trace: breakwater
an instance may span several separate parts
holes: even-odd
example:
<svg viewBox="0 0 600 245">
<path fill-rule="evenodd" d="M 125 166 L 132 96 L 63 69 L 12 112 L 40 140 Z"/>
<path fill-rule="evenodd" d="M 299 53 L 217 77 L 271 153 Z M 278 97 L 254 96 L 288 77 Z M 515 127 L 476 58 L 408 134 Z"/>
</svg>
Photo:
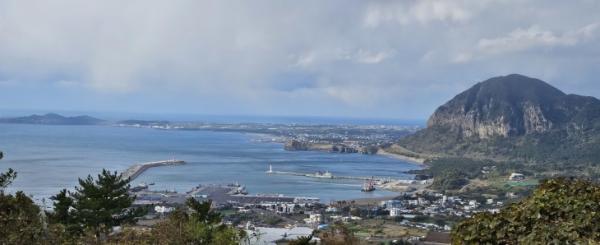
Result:
<svg viewBox="0 0 600 245">
<path fill-rule="evenodd" d="M 361 180 L 371 180 L 379 182 L 391 182 L 391 181 L 404 183 L 411 184 L 415 182 L 414 180 L 400 179 L 395 179 L 387 177 L 367 176 L 347 176 L 333 175 L 329 173 L 325 174 L 318 172 L 313 174 L 311 173 L 289 172 L 290 171 L 273 171 L 272 169 L 266 172 L 268 174 L 285 175 L 300 176 L 313 178 L 326 179 L 338 179 Z"/>
<path fill-rule="evenodd" d="M 145 171 L 150 168 L 156 167 L 167 166 L 177 165 L 181 165 L 185 164 L 185 161 L 181 160 L 172 159 L 170 160 L 159 161 L 142 163 L 135 164 L 130 167 L 122 173 L 122 177 L 125 178 L 129 178 L 133 180 L 143 173 Z"/>
</svg>

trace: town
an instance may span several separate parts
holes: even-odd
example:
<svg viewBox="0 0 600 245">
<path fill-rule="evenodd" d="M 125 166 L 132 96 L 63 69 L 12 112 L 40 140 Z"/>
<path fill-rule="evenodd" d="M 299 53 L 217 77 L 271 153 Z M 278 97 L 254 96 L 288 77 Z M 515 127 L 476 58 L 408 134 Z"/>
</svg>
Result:
<svg viewBox="0 0 600 245">
<path fill-rule="evenodd" d="M 130 189 L 131 194 L 137 196 L 133 206 L 151 206 L 150 212 L 137 223 L 141 227 L 151 227 L 177 208 L 184 206 L 187 198 L 193 198 L 201 202 L 211 201 L 213 208 L 223 214 L 225 223 L 247 231 L 249 244 L 284 244 L 288 241 L 312 234 L 314 230 L 325 230 L 335 224 L 343 224 L 354 229 L 356 234 L 361 240 L 374 243 L 396 241 L 418 242 L 434 240 L 441 244 L 449 241 L 449 231 L 456 222 L 480 212 L 496 213 L 505 203 L 515 199 L 515 195 L 495 198 L 470 198 L 459 195 L 449 195 L 427 189 L 420 189 L 397 193 L 396 197 L 353 200 L 342 200 L 325 203 L 314 197 L 297 197 L 273 194 L 250 194 L 244 185 L 239 183 L 199 185 L 184 193 L 169 191 L 151 190 L 152 184 L 143 183 Z M 507 180 L 517 182 L 525 180 L 522 174 L 512 173 Z"/>
<path fill-rule="evenodd" d="M 352 125 L 304 124 L 248 123 L 216 123 L 155 121 L 133 120 L 118 121 L 113 125 L 119 127 L 131 127 L 150 128 L 164 130 L 200 130 L 226 132 L 237 132 L 257 134 L 257 140 L 261 141 L 285 143 L 285 150 L 318 150 L 331 152 L 348 153 L 352 153 L 375 154 L 381 146 L 392 144 L 400 138 L 411 134 L 422 128 L 417 122 L 412 125 Z"/>
</svg>

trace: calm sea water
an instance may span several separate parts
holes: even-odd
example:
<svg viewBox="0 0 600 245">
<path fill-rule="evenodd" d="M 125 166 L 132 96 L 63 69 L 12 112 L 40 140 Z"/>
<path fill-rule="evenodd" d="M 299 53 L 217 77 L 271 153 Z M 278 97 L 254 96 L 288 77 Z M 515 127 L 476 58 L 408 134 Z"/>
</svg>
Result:
<svg viewBox="0 0 600 245">
<path fill-rule="evenodd" d="M 141 182 L 156 183 L 150 188 L 161 190 L 173 190 L 184 192 L 199 184 L 224 184 L 236 182 L 245 185 L 251 194 L 264 193 L 319 197 L 324 202 L 335 200 L 385 196 L 390 196 L 395 193 L 379 190 L 369 193 L 360 192 L 361 181 L 336 181 L 284 175 L 265 175 L 268 165 L 272 164 L 274 170 L 304 172 L 329 171 L 336 175 L 361 176 L 387 176 L 397 178 L 412 178 L 402 172 L 407 170 L 420 168 L 420 166 L 381 156 L 370 156 L 358 154 L 339 154 L 320 152 L 296 152 L 284 151 L 281 144 L 257 142 L 257 136 L 247 134 L 200 131 L 170 131 L 149 129 L 100 126 L 56 126 L 0 124 L 0 148 L 5 154 L 5 158 L 0 161 L 0 172 L 13 167 L 18 173 L 18 178 L 7 191 L 22 190 L 38 201 L 55 194 L 62 188 L 73 189 L 79 177 L 83 178 L 89 174 L 95 175 L 105 168 L 118 171 L 122 171 L 135 163 L 170 159 L 175 158 L 187 161 L 187 165 L 154 168 L 147 171 L 135 180 L 133 184 Z"/>
</svg>

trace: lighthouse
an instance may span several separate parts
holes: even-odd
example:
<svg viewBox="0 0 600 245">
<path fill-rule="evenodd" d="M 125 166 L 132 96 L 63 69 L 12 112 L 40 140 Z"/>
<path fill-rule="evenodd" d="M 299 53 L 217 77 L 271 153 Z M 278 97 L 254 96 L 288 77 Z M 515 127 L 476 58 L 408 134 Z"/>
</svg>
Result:
<svg viewBox="0 0 600 245">
<path fill-rule="evenodd" d="M 273 173 L 272 167 L 271 163 L 269 166 L 269 170 L 267 172 L 268 174 Z"/>
</svg>

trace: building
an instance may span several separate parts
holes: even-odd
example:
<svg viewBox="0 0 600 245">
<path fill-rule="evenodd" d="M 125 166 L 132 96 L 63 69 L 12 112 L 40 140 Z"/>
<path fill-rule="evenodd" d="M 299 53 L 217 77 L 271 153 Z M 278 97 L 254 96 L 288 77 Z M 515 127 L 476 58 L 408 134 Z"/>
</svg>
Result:
<svg viewBox="0 0 600 245">
<path fill-rule="evenodd" d="M 385 209 L 390 210 L 393 208 L 397 208 L 402 206 L 402 204 L 400 200 L 395 200 L 391 199 L 393 200 L 382 201 L 382 205 Z"/>
<path fill-rule="evenodd" d="M 430 232 L 426 235 L 427 236 L 417 243 L 418 244 L 431 245 L 436 245 L 451 244 L 451 238 L 449 233 L 445 232 Z"/>
<path fill-rule="evenodd" d="M 311 214 L 308 216 L 310 217 L 303 220 L 308 224 L 311 224 L 316 225 L 320 224 L 322 220 L 322 218 L 321 214 Z"/>
<path fill-rule="evenodd" d="M 158 205 L 154 207 L 155 212 L 163 214 L 172 212 L 176 208 L 165 206 L 160 206 Z"/>
<path fill-rule="evenodd" d="M 400 208 L 391 208 L 390 210 L 389 208 L 390 214 L 391 217 L 396 217 L 401 216 L 401 212 L 402 213 Z"/>
<path fill-rule="evenodd" d="M 525 176 L 523 174 L 517 173 L 513 173 L 509 176 L 509 180 L 514 181 L 521 181 L 525 179 Z"/>
</svg>

